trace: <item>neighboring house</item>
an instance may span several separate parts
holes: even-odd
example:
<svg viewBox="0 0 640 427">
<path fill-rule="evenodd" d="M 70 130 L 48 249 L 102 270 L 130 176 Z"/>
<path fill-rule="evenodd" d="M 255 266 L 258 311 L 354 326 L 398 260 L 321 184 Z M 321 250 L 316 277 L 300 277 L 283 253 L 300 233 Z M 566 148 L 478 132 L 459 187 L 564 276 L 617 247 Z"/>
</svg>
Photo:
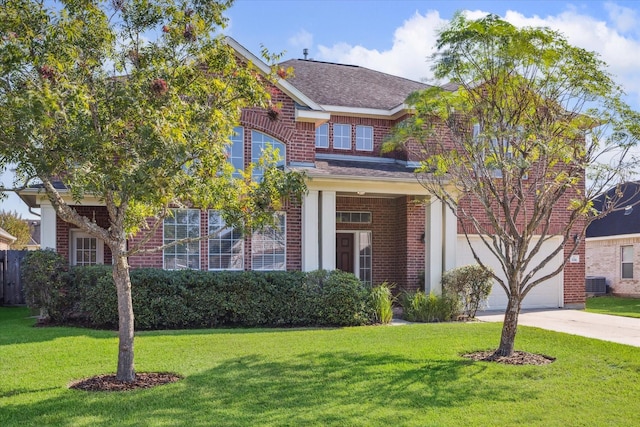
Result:
<svg viewBox="0 0 640 427">
<path fill-rule="evenodd" d="M 617 210 L 600 219 L 594 221 L 589 225 L 586 235 L 586 271 L 587 277 L 604 277 L 614 294 L 640 297 L 640 182 L 630 182 L 622 185 L 622 195 L 619 204 L 622 210 Z M 615 189 L 613 189 L 594 200 L 594 208 L 600 210 L 603 204 Z"/>
<path fill-rule="evenodd" d="M 159 254 L 130 257 L 131 267 L 190 268 L 206 270 L 292 270 L 339 269 L 355 273 L 364 282 L 375 284 L 387 281 L 407 290 L 420 288 L 423 274 L 425 290 L 439 292 L 442 272 L 474 261 L 466 241 L 459 233 L 456 217 L 421 186 L 413 173 L 417 161 L 409 151 L 381 155 L 381 144 L 393 127 L 412 112 L 404 102 L 409 93 L 426 88 L 425 84 L 355 66 L 300 59 L 283 62 L 282 67 L 295 69 L 293 77 L 279 82 L 272 95 L 283 107 L 276 118 L 263 109 L 249 108 L 243 111 L 240 123 L 231 139 L 230 162 L 239 169 L 260 156 L 262 147 L 268 144 L 278 148 L 285 168 L 306 171 L 308 191 L 301 204 L 289 203 L 279 216 L 281 228 L 254 234 L 246 238 L 225 225 L 216 212 L 186 209 L 169 218 L 150 244 L 162 244 L 178 237 L 197 236 L 219 231 L 217 238 L 173 247 Z M 111 254 L 105 245 L 58 218 L 46 196 L 33 188 L 20 193 L 28 205 L 42 208 L 41 247 L 54 249 L 66 256 L 72 264 L 111 263 Z M 584 258 L 577 263 L 568 265 L 563 273 L 534 289 L 525 300 L 523 307 L 584 306 Z M 107 212 L 97 199 L 86 198 L 75 208 L 103 226 L 107 224 Z M 228 39 L 240 56 L 268 71 L 268 66 L 234 40 Z M 501 288 L 495 285 L 488 308 L 504 308 L 507 300 Z M 559 264 L 563 258 L 560 253 L 546 271 Z M 559 209 L 557 219 L 560 224 L 565 210 Z"/>
<path fill-rule="evenodd" d="M 7 231 L 1 228 L 0 229 L 0 250 L 6 250 L 10 249 L 11 244 L 15 242 L 18 239 L 7 232 Z"/>
<path fill-rule="evenodd" d="M 30 233 L 30 239 L 29 243 L 25 247 L 25 249 L 30 250 L 36 250 L 40 249 L 41 225 L 41 220 L 28 220 L 29 227 Z"/>
</svg>

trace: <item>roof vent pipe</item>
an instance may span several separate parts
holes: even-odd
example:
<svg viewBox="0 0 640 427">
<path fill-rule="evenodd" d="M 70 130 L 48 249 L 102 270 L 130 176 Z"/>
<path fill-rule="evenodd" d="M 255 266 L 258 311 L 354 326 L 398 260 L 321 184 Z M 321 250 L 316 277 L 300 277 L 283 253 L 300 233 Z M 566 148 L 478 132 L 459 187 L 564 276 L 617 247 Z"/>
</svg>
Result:
<svg viewBox="0 0 640 427">
<path fill-rule="evenodd" d="M 307 60 L 308 54 L 308 50 L 309 49 L 305 48 L 303 50 L 304 59 Z"/>
</svg>

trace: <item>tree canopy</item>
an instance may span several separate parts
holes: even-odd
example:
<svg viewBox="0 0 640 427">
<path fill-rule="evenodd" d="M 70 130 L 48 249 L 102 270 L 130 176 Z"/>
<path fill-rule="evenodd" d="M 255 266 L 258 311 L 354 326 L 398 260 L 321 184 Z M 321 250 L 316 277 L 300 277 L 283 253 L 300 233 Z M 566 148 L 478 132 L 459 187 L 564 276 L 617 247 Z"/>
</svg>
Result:
<svg viewBox="0 0 640 427">
<path fill-rule="evenodd" d="M 217 31 L 227 23 L 223 13 L 233 2 L 222 0 L 70 0 L 55 2 L 26 0 L 0 0 L 0 136 L 0 168 L 16 165 L 15 189 L 33 185 L 42 186 L 59 217 L 106 243 L 112 251 L 120 317 L 120 345 L 118 379 L 133 380 L 133 326 L 128 257 L 142 250 L 159 250 L 145 246 L 173 207 L 194 207 L 219 210 L 227 224 L 244 230 L 274 223 L 274 213 L 287 197 L 299 198 L 306 188 L 302 175 L 276 168 L 277 153 L 268 149 L 258 165 L 264 172 L 260 180 L 252 179 L 252 167 L 236 172 L 228 160 L 230 139 L 243 107 L 266 107 L 270 101 L 270 87 L 277 81 L 276 69 L 266 70 L 240 57 Z M 82 216 L 69 205 L 69 193 L 75 202 L 91 195 L 108 210 L 109 226 L 99 226 L 93 218 Z M 279 56 L 264 51 L 264 60 L 272 65 Z M 129 245 L 128 238 L 137 235 L 136 243 Z"/>
<path fill-rule="evenodd" d="M 22 218 L 20 214 L 16 212 L 6 211 L 0 211 L 0 227 L 16 238 L 16 241 L 10 245 L 12 249 L 24 249 L 31 241 L 31 233 L 28 221 Z"/>
<path fill-rule="evenodd" d="M 606 189 L 626 181 L 635 172 L 637 161 L 628 154 L 640 135 L 640 116 L 623 101 L 624 94 L 595 53 L 571 45 L 561 33 L 547 28 L 516 27 L 493 14 L 473 21 L 458 13 L 446 28 L 439 32 L 434 63 L 435 76 L 448 84 L 415 93 L 406 101 L 415 107 L 415 114 L 399 126 L 387 145 L 387 149 L 401 148 L 411 150 L 422 161 L 417 176 L 431 194 L 454 211 L 479 264 L 486 266 L 487 262 L 469 242 L 468 235 L 477 235 L 501 267 L 493 276 L 509 299 L 499 354 L 512 354 L 518 313 L 523 299 L 534 287 L 560 273 L 569 259 L 582 245 L 585 230 L 590 221 L 607 213 L 593 209 L 593 198 Z M 543 269 L 558 255 L 563 260 L 560 266 L 543 273 Z M 607 210 L 616 209 L 616 200 L 612 200 Z"/>
</svg>

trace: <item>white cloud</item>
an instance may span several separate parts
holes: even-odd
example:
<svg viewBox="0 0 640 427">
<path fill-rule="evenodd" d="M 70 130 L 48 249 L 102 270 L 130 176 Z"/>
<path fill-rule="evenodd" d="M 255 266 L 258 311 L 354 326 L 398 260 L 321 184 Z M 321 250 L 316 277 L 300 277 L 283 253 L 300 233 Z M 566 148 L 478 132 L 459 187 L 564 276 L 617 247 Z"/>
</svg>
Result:
<svg viewBox="0 0 640 427">
<path fill-rule="evenodd" d="M 417 12 L 400 27 L 396 29 L 393 38 L 393 45 L 390 50 L 382 51 L 368 49 L 362 46 L 355 46 L 345 43 L 336 44 L 330 47 L 320 45 L 315 59 L 363 66 L 369 68 L 415 80 L 430 79 L 432 75 L 428 58 L 433 53 L 436 39 L 436 30 L 442 27 L 447 22 L 441 19 L 437 11 L 430 11 L 423 15 Z"/>
<path fill-rule="evenodd" d="M 621 32 L 627 32 L 636 28 L 637 24 L 637 15 L 635 10 L 625 7 L 623 7 L 611 2 L 609 2 L 604 5 L 609 14 L 609 18 L 616 27 L 617 30 Z"/>
<path fill-rule="evenodd" d="M 563 12 L 554 16 L 526 16 L 516 11 L 507 11 L 503 18 L 517 26 L 546 26 L 562 32 L 571 44 L 599 53 L 603 61 L 607 63 L 617 83 L 621 84 L 629 96 L 632 104 L 640 106 L 640 40 L 634 32 L 625 32 L 636 18 L 635 12 L 610 3 L 606 5 L 612 20 L 612 24 L 579 12 L 576 8 L 570 6 Z M 380 51 L 359 45 L 355 46 L 345 43 L 339 43 L 332 46 L 319 45 L 316 59 L 358 65 L 415 80 L 430 79 L 432 75 L 428 58 L 433 52 L 436 39 L 436 31 L 449 21 L 440 17 L 438 11 L 430 11 L 423 15 L 417 12 L 396 29 L 393 36 L 393 46 L 388 50 Z M 471 19 L 482 17 L 488 13 L 481 10 L 465 11 L 466 16 Z"/>
<path fill-rule="evenodd" d="M 299 48 L 298 50 L 306 48 L 311 48 L 313 45 L 313 35 L 307 31 L 302 29 L 293 36 L 288 39 L 288 44 L 295 48 Z"/>
<path fill-rule="evenodd" d="M 559 31 L 564 34 L 568 41 L 574 45 L 598 53 L 603 61 L 607 64 L 609 72 L 613 74 L 615 81 L 623 86 L 633 104 L 640 105 L 640 54 L 640 40 L 632 35 L 622 35 L 617 28 L 612 27 L 605 22 L 588 15 L 581 14 L 573 8 L 555 16 L 550 16 L 543 18 L 537 16 L 527 17 L 518 12 L 508 11 L 505 16 L 506 20 L 518 26 L 546 26 Z"/>
</svg>

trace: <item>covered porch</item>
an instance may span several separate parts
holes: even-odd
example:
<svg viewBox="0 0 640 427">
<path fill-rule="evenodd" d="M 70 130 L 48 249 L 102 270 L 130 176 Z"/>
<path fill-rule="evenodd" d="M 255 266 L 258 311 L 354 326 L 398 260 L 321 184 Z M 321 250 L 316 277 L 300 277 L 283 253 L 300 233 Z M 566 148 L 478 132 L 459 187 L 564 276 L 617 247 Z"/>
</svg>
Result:
<svg viewBox="0 0 640 427">
<path fill-rule="evenodd" d="M 372 162 L 331 160 L 326 162 L 317 162 L 316 167 L 308 172 L 308 193 L 304 198 L 302 206 L 302 264 L 304 272 L 319 269 L 338 269 L 354 273 L 363 281 L 375 285 L 385 281 L 396 284 L 404 290 L 422 289 L 428 292 L 441 293 L 440 282 L 443 272 L 456 267 L 457 222 L 454 214 L 435 198 L 429 196 L 426 189 L 418 183 L 411 168 L 401 164 Z"/>
</svg>

